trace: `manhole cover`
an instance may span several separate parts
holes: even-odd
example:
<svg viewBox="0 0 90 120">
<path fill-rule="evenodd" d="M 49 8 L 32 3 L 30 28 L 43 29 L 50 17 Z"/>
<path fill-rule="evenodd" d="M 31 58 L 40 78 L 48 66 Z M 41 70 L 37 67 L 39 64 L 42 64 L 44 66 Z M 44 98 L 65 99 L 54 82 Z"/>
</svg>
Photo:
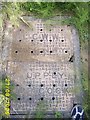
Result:
<svg viewBox="0 0 90 120">
<path fill-rule="evenodd" d="M 15 85 L 15 90 L 14 90 L 17 96 L 16 101 L 11 100 L 11 108 L 15 108 L 11 110 L 11 114 L 16 114 L 15 111 L 19 114 L 27 113 L 29 111 L 33 114 L 39 101 L 44 101 L 47 105 L 47 110 L 48 112 L 57 111 L 70 111 L 72 106 L 73 106 L 73 101 L 71 100 L 75 99 L 75 93 L 71 91 L 74 87 L 75 83 L 75 72 L 74 53 L 75 55 L 74 46 L 73 35 L 71 31 L 72 28 L 69 26 L 65 26 L 53 25 L 49 26 L 49 30 L 47 28 L 44 21 L 40 19 L 36 19 L 30 20 L 31 19 L 28 20 L 32 22 L 33 30 L 22 24 L 20 24 L 20 27 L 12 30 L 11 35 L 12 33 L 11 40 L 8 44 L 7 70 L 7 74 L 8 74 Z M 9 28 L 9 25 L 7 25 L 7 28 Z"/>
</svg>

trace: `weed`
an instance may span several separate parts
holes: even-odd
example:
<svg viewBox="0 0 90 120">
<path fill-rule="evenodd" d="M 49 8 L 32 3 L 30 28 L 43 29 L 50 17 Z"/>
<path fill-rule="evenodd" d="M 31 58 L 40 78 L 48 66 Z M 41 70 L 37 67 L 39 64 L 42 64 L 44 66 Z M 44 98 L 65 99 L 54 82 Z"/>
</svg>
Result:
<svg viewBox="0 0 90 120">
<path fill-rule="evenodd" d="M 74 25 L 77 29 L 79 33 L 80 39 L 81 40 L 87 40 L 88 38 L 88 24 L 89 20 L 88 9 L 88 3 L 85 3 L 82 2 L 78 3 L 63 3 L 60 5 L 61 4 L 56 4 L 58 8 L 59 7 L 61 8 L 59 9 L 63 12 L 61 13 L 66 13 L 70 16 L 72 17 L 65 19 L 67 20 L 63 20 L 64 25 L 65 24 L 69 24 Z"/>
<path fill-rule="evenodd" d="M 60 111 L 58 112 L 59 111 L 55 112 L 55 118 L 62 118 L 62 113 Z"/>
<path fill-rule="evenodd" d="M 13 24 L 18 25 L 18 19 L 22 18 L 21 17 L 21 15 L 26 14 L 28 13 L 29 15 L 33 14 L 37 17 L 44 18 L 49 18 L 53 16 L 56 10 L 60 10 L 58 11 L 63 15 L 67 14 L 68 15 L 72 17 L 70 18 L 65 20 L 65 18 L 63 22 L 65 24 L 69 24 L 74 25 L 77 29 L 79 33 L 80 38 L 81 40 L 85 40 L 88 39 L 88 22 L 90 22 L 88 12 L 88 7 L 89 3 L 87 2 L 82 3 L 84 2 L 77 3 L 73 2 L 74 3 L 70 2 L 63 2 L 65 3 L 61 2 L 57 3 L 58 2 L 33 2 L 17 3 L 9 2 L 7 3 L 3 3 L 2 12 L 1 10 L 2 15 L 0 20 L 0 24 L 2 24 L 3 20 L 4 19 L 8 18 Z"/>
<path fill-rule="evenodd" d="M 1 12 L 2 18 L 0 20 L 1 25 L 0 26 L 2 26 L 3 22 L 4 21 L 8 19 L 12 22 L 11 23 L 17 26 L 19 25 L 19 20 L 18 22 L 19 17 L 23 14 L 22 13 L 20 10 L 19 3 L 8 2 L 4 2 L 3 4 L 2 2 L 2 8 L 0 12 Z"/>
<path fill-rule="evenodd" d="M 39 118 L 40 120 L 43 119 L 45 116 L 46 110 L 46 106 L 44 100 L 43 102 L 42 101 L 38 102 L 38 103 L 36 107 L 36 110 L 34 118 L 38 120 Z"/>
<path fill-rule="evenodd" d="M 30 13 L 32 13 L 36 16 L 44 18 L 48 18 L 48 17 L 52 16 L 52 11 L 54 10 L 55 6 L 56 5 L 52 2 L 47 3 L 49 2 L 32 2 L 34 3 L 30 2 L 27 2 L 22 4 L 21 5 L 22 10 L 26 11 Z"/>
</svg>

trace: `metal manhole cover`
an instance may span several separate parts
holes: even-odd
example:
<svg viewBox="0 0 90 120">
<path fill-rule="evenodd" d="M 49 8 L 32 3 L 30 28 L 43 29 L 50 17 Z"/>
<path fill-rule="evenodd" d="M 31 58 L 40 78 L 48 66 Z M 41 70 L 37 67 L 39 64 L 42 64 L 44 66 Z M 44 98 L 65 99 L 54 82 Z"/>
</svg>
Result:
<svg viewBox="0 0 90 120">
<path fill-rule="evenodd" d="M 15 111 L 11 109 L 11 114 L 15 114 L 16 110 L 18 114 L 28 113 L 26 112 L 30 110 L 30 114 L 34 112 L 39 101 L 45 101 L 47 105 L 47 111 L 70 111 L 72 106 L 73 106 L 73 102 L 72 99 L 75 99 L 75 93 L 71 92 L 71 89 L 73 89 L 75 85 L 74 80 L 75 82 L 75 72 L 74 53 L 75 55 L 74 46 L 73 35 L 71 31 L 72 28 L 69 26 L 61 26 L 55 25 L 57 26 L 51 26 L 49 30 L 46 27 L 45 23 L 41 19 L 38 19 L 31 21 L 33 26 L 33 30 L 29 29 L 26 25 L 20 24 L 20 27 L 12 30 L 11 35 L 11 41 L 9 41 L 8 48 L 8 57 L 6 57 L 8 61 L 7 66 L 7 74 L 8 74 L 15 85 L 15 90 L 14 90 L 17 95 L 17 100 L 15 101 L 11 100 L 11 107 L 15 109 Z M 7 25 L 8 29 L 9 25 Z"/>
</svg>

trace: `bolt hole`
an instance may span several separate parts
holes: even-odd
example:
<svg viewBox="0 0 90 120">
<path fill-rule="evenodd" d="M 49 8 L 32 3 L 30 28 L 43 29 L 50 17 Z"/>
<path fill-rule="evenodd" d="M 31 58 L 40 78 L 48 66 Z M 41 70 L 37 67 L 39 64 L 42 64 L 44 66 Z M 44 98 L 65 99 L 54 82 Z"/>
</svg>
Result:
<svg viewBox="0 0 90 120">
<path fill-rule="evenodd" d="M 43 53 L 43 51 L 40 51 L 40 53 Z"/>
<path fill-rule="evenodd" d="M 33 42 L 33 40 L 30 41 Z"/>
<path fill-rule="evenodd" d="M 67 51 L 64 52 L 67 53 Z"/>
<path fill-rule="evenodd" d="M 64 85 L 67 86 L 67 84 Z"/>
<path fill-rule="evenodd" d="M 33 53 L 33 51 L 30 52 Z"/>
<path fill-rule="evenodd" d="M 64 42 L 64 40 L 60 40 L 63 42 Z"/>
<path fill-rule="evenodd" d="M 21 29 L 20 30 L 21 32 Z"/>
<path fill-rule="evenodd" d="M 14 25 L 11 26 L 14 27 Z"/>
<path fill-rule="evenodd" d="M 52 53 L 52 51 L 49 52 Z"/>
<path fill-rule="evenodd" d="M 54 75 L 56 75 L 56 72 L 54 72 Z"/>
<path fill-rule="evenodd" d="M 43 40 L 40 40 L 40 42 L 43 42 Z"/>
<path fill-rule="evenodd" d="M 42 29 L 39 30 L 42 31 Z"/>
<path fill-rule="evenodd" d="M 52 40 L 48 40 L 51 42 L 52 42 Z"/>
<path fill-rule="evenodd" d="M 41 100 L 43 100 L 43 97 L 41 97 Z"/>
<path fill-rule="evenodd" d="M 20 100 L 20 98 L 17 99 Z"/>
<path fill-rule="evenodd" d="M 52 97 L 52 100 L 55 100 L 55 97 Z"/>
<path fill-rule="evenodd" d="M 16 86 L 19 86 L 19 84 L 16 84 Z"/>
<path fill-rule="evenodd" d="M 66 25 L 69 27 L 71 25 Z"/>
<path fill-rule="evenodd" d="M 57 85 L 53 84 L 53 88 L 54 87 Z"/>
<path fill-rule="evenodd" d="M 18 53 L 17 49 L 15 52 L 16 53 Z"/>
<path fill-rule="evenodd" d="M 43 84 L 41 84 L 41 87 L 43 87 Z"/>
<path fill-rule="evenodd" d="M 32 100 L 32 98 L 29 98 L 29 100 Z"/>
<path fill-rule="evenodd" d="M 18 41 L 21 42 L 21 40 Z"/>
<path fill-rule="evenodd" d="M 28 86 L 31 87 L 30 83 Z"/>
<path fill-rule="evenodd" d="M 86 58 L 85 61 L 88 61 Z"/>
<path fill-rule="evenodd" d="M 60 30 L 63 31 L 63 29 Z"/>
</svg>

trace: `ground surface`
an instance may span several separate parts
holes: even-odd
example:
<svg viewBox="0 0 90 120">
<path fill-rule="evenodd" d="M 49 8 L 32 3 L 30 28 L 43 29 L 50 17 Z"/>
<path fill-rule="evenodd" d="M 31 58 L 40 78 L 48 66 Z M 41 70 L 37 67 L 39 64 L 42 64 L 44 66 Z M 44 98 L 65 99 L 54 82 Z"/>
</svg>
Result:
<svg viewBox="0 0 90 120">
<path fill-rule="evenodd" d="M 80 56 L 79 43 L 77 35 L 75 29 L 70 26 L 66 26 L 56 25 L 51 24 L 48 30 L 45 25 L 45 21 L 39 20 L 41 19 L 36 19 L 28 18 L 29 22 L 32 23 L 32 28 L 30 28 L 26 25 L 21 23 L 19 28 L 15 28 L 9 24 L 9 22 L 6 23 L 6 25 L 4 37 L 2 44 L 3 47 L 2 52 L 2 62 L 3 60 L 2 68 L 2 72 L 5 72 L 9 77 L 10 75 L 11 82 L 13 82 L 15 86 L 14 92 L 15 92 L 17 96 L 17 100 L 15 101 L 11 100 L 11 114 L 22 114 L 26 114 L 29 112 L 31 115 L 36 109 L 36 107 L 39 102 L 40 101 L 44 101 L 47 107 L 47 111 L 50 112 L 56 111 L 60 111 L 64 113 L 70 113 L 74 103 L 82 104 L 81 103 L 81 96 L 80 89 L 77 93 L 75 90 L 79 88 L 81 88 L 80 79 L 80 72 L 79 68 Z"/>
</svg>

